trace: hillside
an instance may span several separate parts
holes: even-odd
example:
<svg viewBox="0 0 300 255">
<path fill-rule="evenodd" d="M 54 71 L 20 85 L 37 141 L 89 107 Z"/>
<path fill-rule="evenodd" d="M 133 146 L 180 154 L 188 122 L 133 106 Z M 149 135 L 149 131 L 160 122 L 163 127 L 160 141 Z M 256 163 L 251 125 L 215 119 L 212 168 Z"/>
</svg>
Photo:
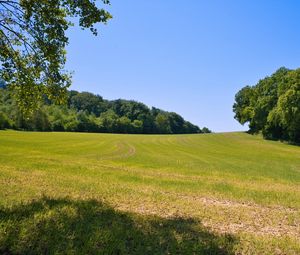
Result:
<svg viewBox="0 0 300 255">
<path fill-rule="evenodd" d="M 0 253 L 9 254 L 39 253 L 114 254 L 196 254 L 300 254 L 300 147 L 264 140 L 260 137 L 241 133 L 178 135 L 128 135 L 73 133 L 0 131 Z"/>
</svg>

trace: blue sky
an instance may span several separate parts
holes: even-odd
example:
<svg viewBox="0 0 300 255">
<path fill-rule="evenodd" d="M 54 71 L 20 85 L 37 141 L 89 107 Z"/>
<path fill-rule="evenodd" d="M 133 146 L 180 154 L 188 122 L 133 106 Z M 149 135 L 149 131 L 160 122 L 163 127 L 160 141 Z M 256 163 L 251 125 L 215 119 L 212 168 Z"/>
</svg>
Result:
<svg viewBox="0 0 300 255">
<path fill-rule="evenodd" d="M 175 111 L 191 122 L 201 127 L 206 126 L 216 132 L 246 130 L 233 117 L 232 107 L 235 93 L 245 85 L 254 85 L 259 79 L 271 74 L 280 67 L 295 68 L 300 67 L 300 1 L 294 0 L 254 0 L 250 1 L 236 0 L 191 0 L 187 1 L 171 0 L 111 0 L 111 5 L 108 9 L 114 17 L 106 26 L 98 26 L 100 35 L 94 38 L 89 32 L 74 28 L 69 31 L 70 41 L 68 48 L 67 70 L 74 71 L 72 88 L 81 91 L 88 91 L 99 94 L 108 99 L 132 99 L 169 111 Z"/>
</svg>

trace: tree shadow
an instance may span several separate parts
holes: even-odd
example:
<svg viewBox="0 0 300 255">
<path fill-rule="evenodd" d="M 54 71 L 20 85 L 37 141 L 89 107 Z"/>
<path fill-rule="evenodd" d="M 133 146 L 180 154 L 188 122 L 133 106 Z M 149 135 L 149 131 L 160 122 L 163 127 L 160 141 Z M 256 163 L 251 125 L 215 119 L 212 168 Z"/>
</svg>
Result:
<svg viewBox="0 0 300 255">
<path fill-rule="evenodd" d="M 166 219 L 153 216 L 144 216 L 131 213 L 119 212 L 106 204 L 95 200 L 78 200 L 42 198 L 29 204 L 19 205 L 12 208 L 0 208 L 0 254 L 152 254 L 233 254 L 233 247 L 238 240 L 230 235 L 216 235 L 210 232 L 198 221 L 193 219 L 179 218 Z"/>
</svg>

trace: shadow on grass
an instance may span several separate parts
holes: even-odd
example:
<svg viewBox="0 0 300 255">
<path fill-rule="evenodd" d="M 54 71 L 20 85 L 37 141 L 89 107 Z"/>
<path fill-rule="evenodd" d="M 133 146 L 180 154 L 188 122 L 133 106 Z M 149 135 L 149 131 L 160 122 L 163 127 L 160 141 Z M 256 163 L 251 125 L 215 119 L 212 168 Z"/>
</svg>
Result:
<svg viewBox="0 0 300 255">
<path fill-rule="evenodd" d="M 82 201 L 63 199 L 53 199 L 43 198 L 43 199 L 8 209 L 0 207 L 0 254 L 232 254 L 234 245 L 237 241 L 232 235 L 218 236 L 211 233 L 198 221 L 192 219 L 176 218 L 167 219 L 151 216 L 146 216 L 116 211 L 108 205 L 94 200 Z"/>
</svg>

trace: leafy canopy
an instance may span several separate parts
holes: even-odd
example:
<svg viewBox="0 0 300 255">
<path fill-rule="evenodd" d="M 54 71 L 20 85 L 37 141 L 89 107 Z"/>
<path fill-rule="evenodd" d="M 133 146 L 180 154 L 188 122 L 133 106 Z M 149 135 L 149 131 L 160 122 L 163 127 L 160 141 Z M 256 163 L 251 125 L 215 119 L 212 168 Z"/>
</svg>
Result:
<svg viewBox="0 0 300 255">
<path fill-rule="evenodd" d="M 266 139 L 277 139 L 290 141 L 296 143 L 300 143 L 300 69 L 292 70 L 281 68 L 272 75 L 261 80 L 254 86 L 247 86 L 242 89 L 236 94 L 233 109 L 235 114 L 235 118 L 242 124 L 249 123 L 250 132 L 256 133 L 261 131 Z"/>
<path fill-rule="evenodd" d="M 183 119 L 183 117 L 173 112 L 167 112 L 154 107 L 150 108 L 143 103 L 121 99 L 111 101 L 104 99 L 100 96 L 87 92 L 68 91 L 67 105 L 55 105 L 46 98 L 39 108 L 35 109 L 30 116 L 24 118 L 16 105 L 15 99 L 11 95 L 10 91 L 5 87 L 0 89 L 0 129 L 5 129 L 9 128 L 21 130 L 52 131 L 101 132 L 118 133 L 172 134 L 191 133 L 207 133 L 212 132 L 206 128 L 201 129 L 197 126 Z"/>
<path fill-rule="evenodd" d="M 110 13 L 97 6 L 97 1 L 103 4 L 109 4 L 109 0 L 0 0 L 0 76 L 14 92 L 19 106 L 25 112 L 31 112 L 37 105 L 38 99 L 40 99 L 45 95 L 54 102 L 59 103 L 63 102 L 66 98 L 66 91 L 70 84 L 70 74 L 64 70 L 66 59 L 66 52 L 65 48 L 68 43 L 68 38 L 65 33 L 72 24 L 69 18 L 78 18 L 80 27 L 84 29 L 88 29 L 95 35 L 97 35 L 97 30 L 94 25 L 97 23 L 105 23 L 112 17 Z"/>
</svg>

